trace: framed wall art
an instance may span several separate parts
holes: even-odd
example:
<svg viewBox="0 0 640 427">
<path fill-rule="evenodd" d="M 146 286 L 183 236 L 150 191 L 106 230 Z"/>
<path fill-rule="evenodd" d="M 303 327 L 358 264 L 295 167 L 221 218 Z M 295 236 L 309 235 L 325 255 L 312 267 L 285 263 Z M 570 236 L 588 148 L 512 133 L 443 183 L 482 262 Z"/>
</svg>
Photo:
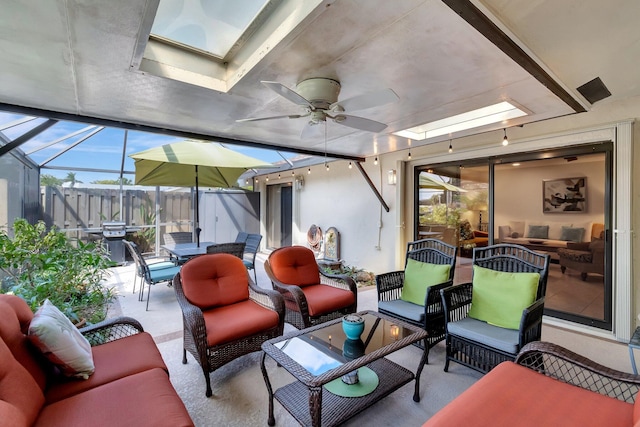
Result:
<svg viewBox="0 0 640 427">
<path fill-rule="evenodd" d="M 587 204 L 587 198 L 586 177 L 577 177 L 573 178 L 567 178 L 547 180 L 543 180 L 543 213 L 575 213 L 586 212 Z"/>
</svg>

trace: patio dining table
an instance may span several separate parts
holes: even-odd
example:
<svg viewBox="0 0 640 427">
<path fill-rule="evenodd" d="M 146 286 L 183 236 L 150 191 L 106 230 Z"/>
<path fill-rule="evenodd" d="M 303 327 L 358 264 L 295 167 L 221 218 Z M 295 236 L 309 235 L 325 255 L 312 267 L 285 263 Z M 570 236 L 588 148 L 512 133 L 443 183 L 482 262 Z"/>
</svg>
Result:
<svg viewBox="0 0 640 427">
<path fill-rule="evenodd" d="M 186 243 L 168 244 L 160 246 L 164 249 L 171 254 L 172 257 L 176 259 L 180 262 L 183 262 L 193 257 L 207 253 L 207 247 L 216 243 L 214 242 L 205 241 L 200 243 L 199 247 L 195 242 Z"/>
</svg>

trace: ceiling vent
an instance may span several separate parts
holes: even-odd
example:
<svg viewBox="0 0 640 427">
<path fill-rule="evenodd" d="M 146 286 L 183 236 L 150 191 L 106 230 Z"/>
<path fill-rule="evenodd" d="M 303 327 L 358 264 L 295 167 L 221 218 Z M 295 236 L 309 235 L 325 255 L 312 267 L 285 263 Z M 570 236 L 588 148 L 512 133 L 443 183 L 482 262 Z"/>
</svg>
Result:
<svg viewBox="0 0 640 427">
<path fill-rule="evenodd" d="M 599 77 L 596 78 L 588 82 L 577 88 L 578 92 L 589 102 L 593 104 L 598 101 L 611 96 L 610 92 Z"/>
</svg>

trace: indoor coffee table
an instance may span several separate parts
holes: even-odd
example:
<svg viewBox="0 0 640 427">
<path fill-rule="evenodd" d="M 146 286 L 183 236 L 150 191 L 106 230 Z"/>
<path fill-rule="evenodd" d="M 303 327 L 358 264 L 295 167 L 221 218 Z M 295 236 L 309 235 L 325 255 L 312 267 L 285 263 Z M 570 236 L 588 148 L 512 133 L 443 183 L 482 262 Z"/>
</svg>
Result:
<svg viewBox="0 0 640 427">
<path fill-rule="evenodd" d="M 423 329 L 373 311 L 358 312 L 365 319 L 365 327 L 359 342 L 347 340 L 343 331 L 341 318 L 266 341 L 262 346 L 264 352 L 261 361 L 261 368 L 269 396 L 269 426 L 275 425 L 273 397 L 304 426 L 338 425 L 415 379 L 414 401 L 419 402 L 419 378 L 428 356 L 424 350 L 416 374 L 384 357 L 400 349 L 427 338 L 427 332 Z M 290 373 L 297 381 L 284 386 L 273 392 L 265 365 L 265 359 L 267 355 Z M 357 369 L 360 377 L 359 385 L 347 385 L 343 383 L 341 377 Z M 423 342 L 424 348 L 428 348 L 427 343 Z M 346 397 L 355 393 L 356 397 Z"/>
</svg>

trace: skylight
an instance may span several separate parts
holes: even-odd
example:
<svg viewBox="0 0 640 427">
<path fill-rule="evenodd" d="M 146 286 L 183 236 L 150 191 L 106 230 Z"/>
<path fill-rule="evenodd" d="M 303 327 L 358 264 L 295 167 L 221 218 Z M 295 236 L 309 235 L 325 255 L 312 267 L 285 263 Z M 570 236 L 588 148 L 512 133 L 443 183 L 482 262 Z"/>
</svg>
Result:
<svg viewBox="0 0 640 427">
<path fill-rule="evenodd" d="M 479 127 L 527 115 L 526 112 L 508 102 L 504 101 L 499 103 L 443 119 L 421 125 L 400 131 L 394 134 L 414 140 L 422 140 L 461 131 Z"/>
<path fill-rule="evenodd" d="M 160 0 L 156 15 L 151 32 L 166 39 L 207 52 L 221 59 L 225 57 L 241 38 L 251 24 L 269 2 L 269 0 L 236 0 L 232 2 L 225 0 L 202 0 L 198 1 Z"/>
</svg>

